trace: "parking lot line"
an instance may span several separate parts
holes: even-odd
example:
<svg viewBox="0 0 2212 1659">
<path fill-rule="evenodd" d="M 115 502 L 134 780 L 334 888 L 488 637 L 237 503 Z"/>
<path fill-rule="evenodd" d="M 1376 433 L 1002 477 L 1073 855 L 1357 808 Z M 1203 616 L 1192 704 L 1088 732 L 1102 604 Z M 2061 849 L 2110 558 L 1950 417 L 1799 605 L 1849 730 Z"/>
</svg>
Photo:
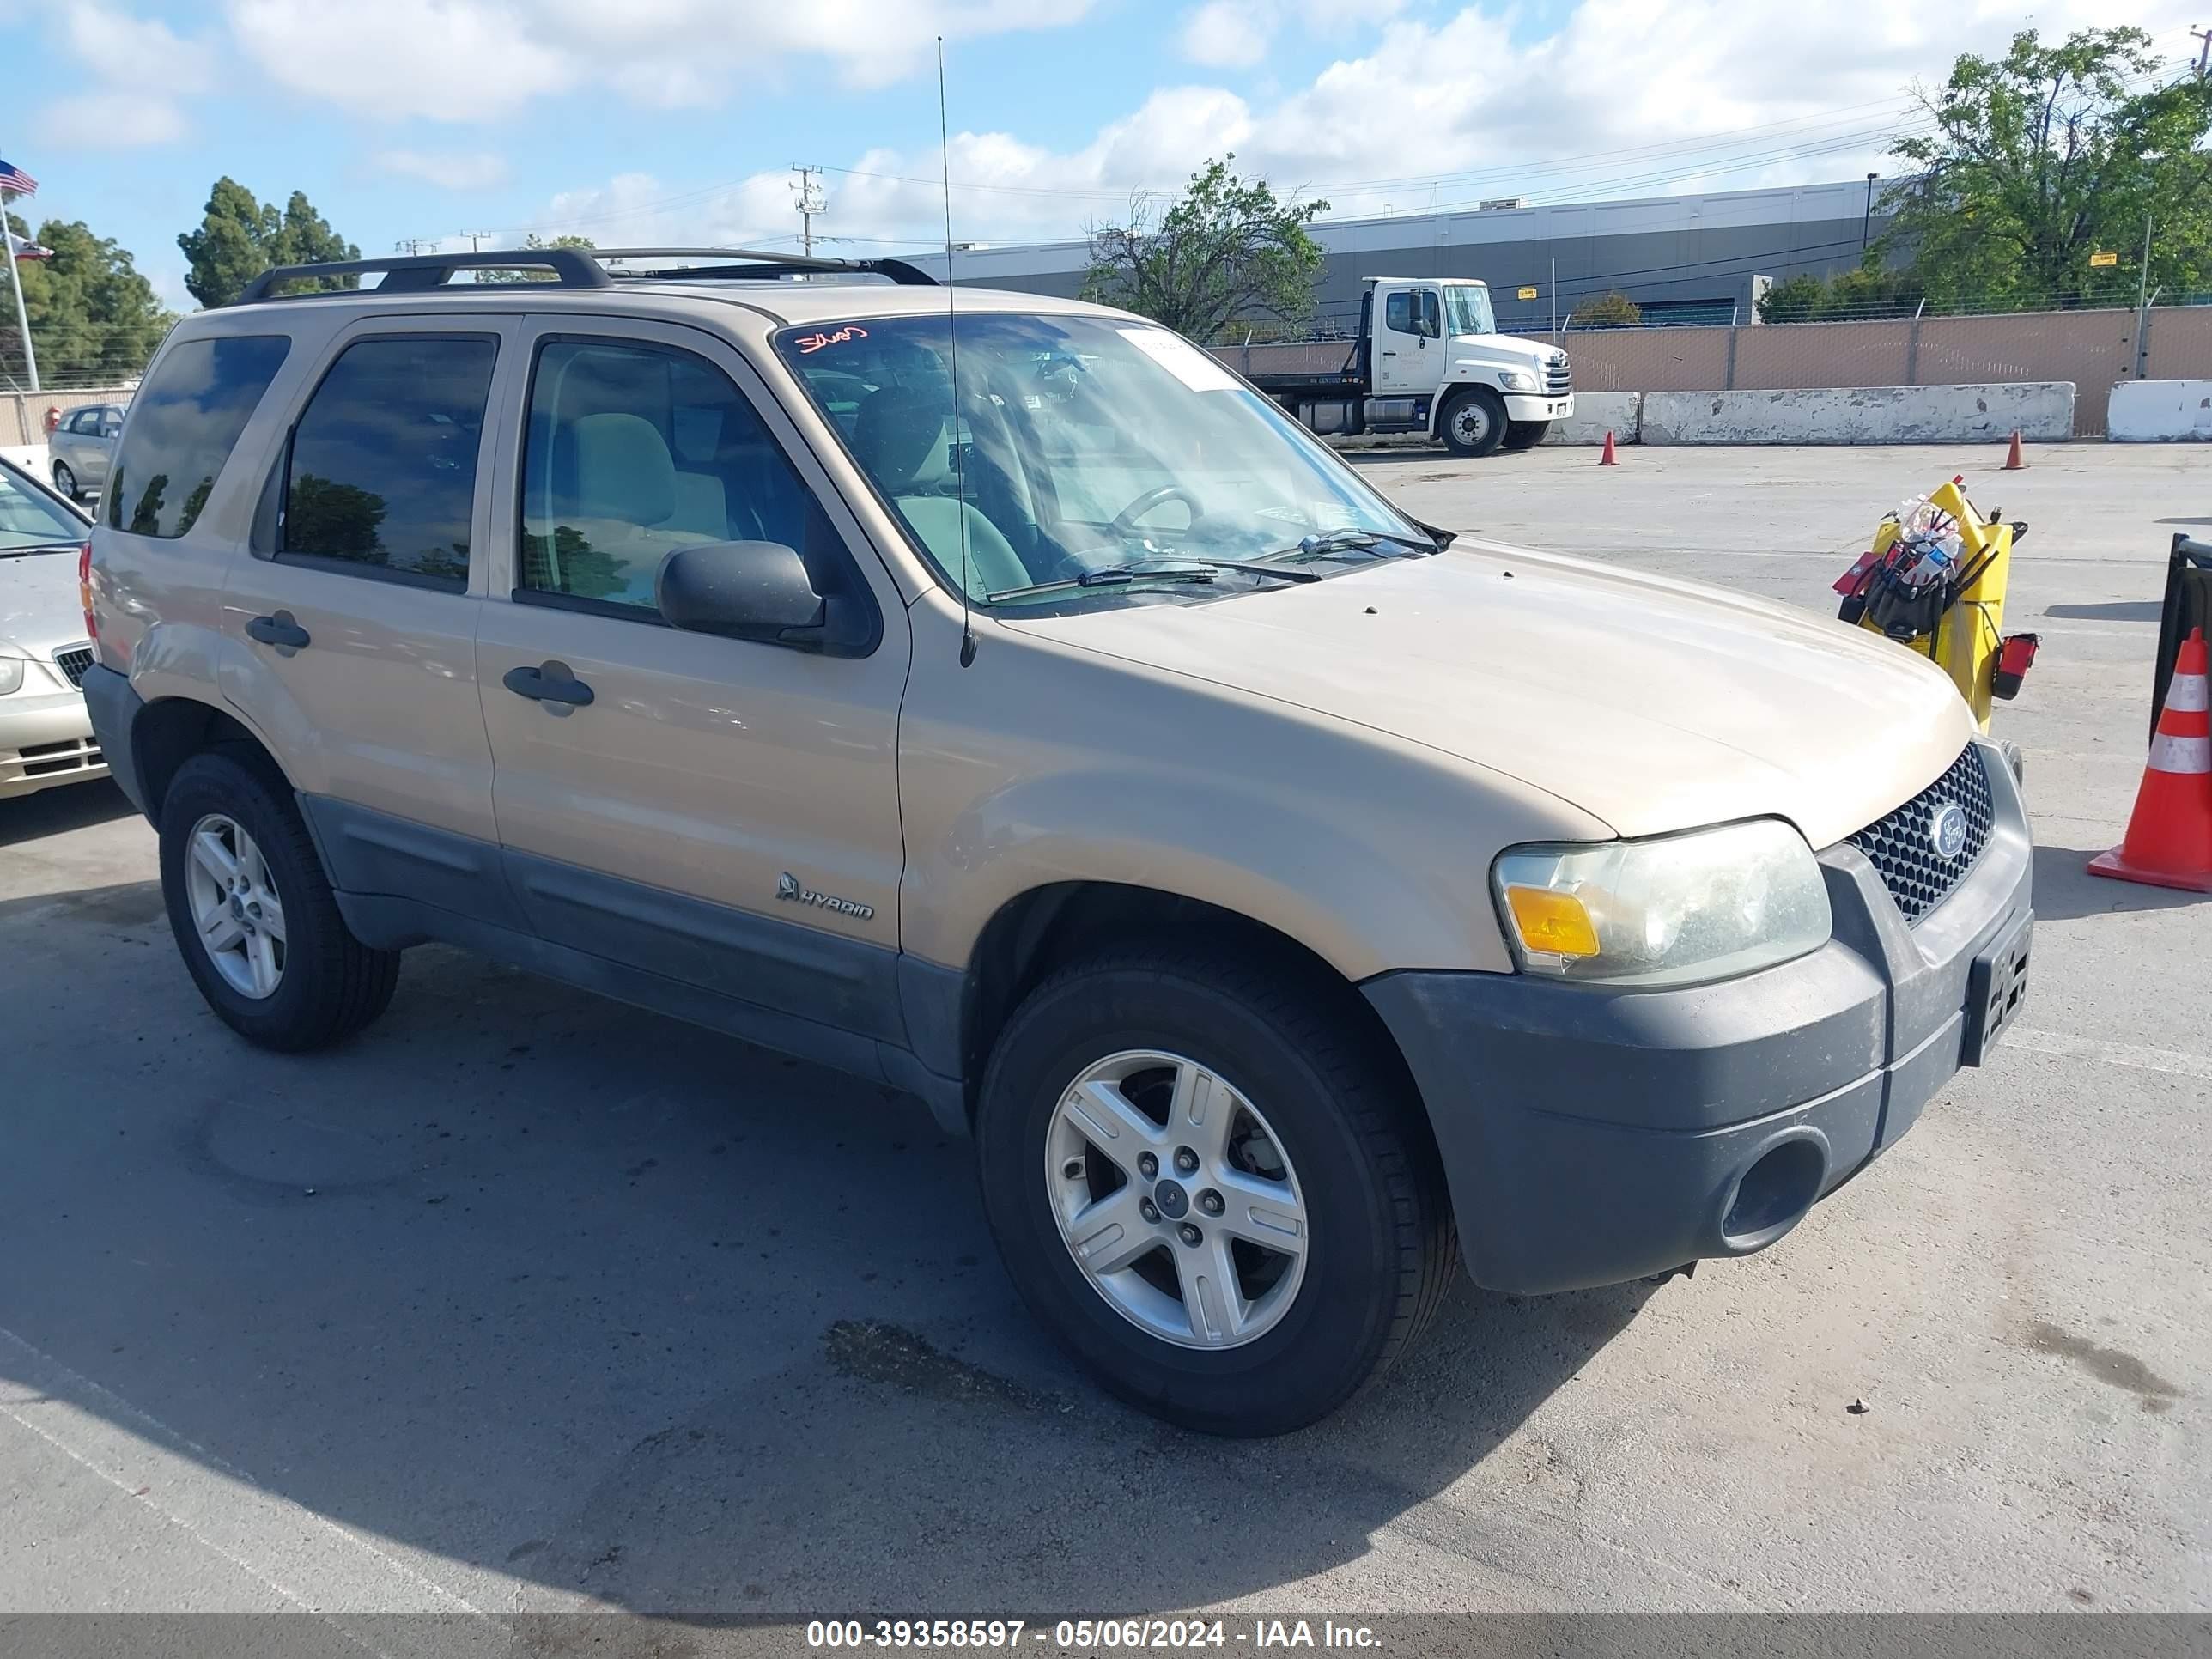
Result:
<svg viewBox="0 0 2212 1659">
<path fill-rule="evenodd" d="M 2030 1052 L 2057 1056 L 2089 1058 L 2106 1064 L 2199 1079 L 2212 1080 L 2212 1055 L 2157 1048 L 2051 1031 L 2031 1026 L 2015 1026 L 2005 1034 L 2004 1041 Z"/>
<path fill-rule="evenodd" d="M 319 1615 L 358 1646 L 391 1659 L 385 1649 L 348 1628 L 329 1604 L 342 1599 L 351 1611 L 388 1613 L 413 1601 L 419 1610 L 470 1615 L 504 1638 L 507 1628 L 481 1608 L 416 1571 L 361 1535 L 271 1491 L 246 1472 L 6 1328 L 0 1327 L 0 1352 L 9 1361 L 0 1379 L 0 1413 L 301 1611 Z M 356 1569 L 336 1596 L 330 1541 L 346 1546 Z M 319 1594 L 301 1593 L 292 1583 L 316 1584 Z"/>
</svg>

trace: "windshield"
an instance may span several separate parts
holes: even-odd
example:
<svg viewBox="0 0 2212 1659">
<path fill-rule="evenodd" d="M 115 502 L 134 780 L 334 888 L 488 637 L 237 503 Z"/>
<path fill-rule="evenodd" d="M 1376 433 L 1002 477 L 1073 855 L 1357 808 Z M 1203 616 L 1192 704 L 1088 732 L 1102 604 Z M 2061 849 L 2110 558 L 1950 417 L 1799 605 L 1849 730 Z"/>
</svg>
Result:
<svg viewBox="0 0 2212 1659">
<path fill-rule="evenodd" d="M 1261 558 L 1328 532 L 1369 531 L 1402 538 L 1418 530 L 1274 405 L 1170 331 L 1109 318 L 969 313 L 957 319 L 960 430 L 952 435 L 951 338 L 945 316 L 913 316 L 787 330 L 777 339 L 781 351 L 915 542 L 947 577 L 980 603 L 1036 604 L 1046 596 L 1012 591 L 1136 565 Z M 1202 600 L 1213 586 L 1137 583 L 1053 592 L 1054 603 L 1111 604 L 1140 592 L 1147 600 Z M 1248 576 L 1218 591 L 1246 591 L 1263 579 Z M 1334 575 L 1359 559 L 1314 568 Z"/>
<path fill-rule="evenodd" d="M 6 469 L 0 467 L 0 553 L 66 543 L 72 550 L 88 534 L 86 522 Z"/>
<path fill-rule="evenodd" d="M 1443 287 L 1446 331 L 1449 336 L 1493 334 L 1498 331 L 1487 288 L 1480 285 L 1446 284 Z"/>
</svg>

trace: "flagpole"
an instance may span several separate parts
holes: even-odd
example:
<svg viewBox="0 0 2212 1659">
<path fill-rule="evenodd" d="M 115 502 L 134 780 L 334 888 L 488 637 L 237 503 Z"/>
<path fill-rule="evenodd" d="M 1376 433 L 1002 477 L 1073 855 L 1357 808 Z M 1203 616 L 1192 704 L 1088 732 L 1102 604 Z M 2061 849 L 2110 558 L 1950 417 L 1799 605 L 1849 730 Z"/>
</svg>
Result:
<svg viewBox="0 0 2212 1659">
<path fill-rule="evenodd" d="M 16 247 L 12 229 L 4 224 L 4 208 L 9 202 L 22 198 L 0 191 L 0 230 L 5 230 L 7 260 L 13 290 L 15 307 L 24 348 L 30 392 L 36 394 L 40 391 L 39 375 L 17 266 Z"/>
</svg>

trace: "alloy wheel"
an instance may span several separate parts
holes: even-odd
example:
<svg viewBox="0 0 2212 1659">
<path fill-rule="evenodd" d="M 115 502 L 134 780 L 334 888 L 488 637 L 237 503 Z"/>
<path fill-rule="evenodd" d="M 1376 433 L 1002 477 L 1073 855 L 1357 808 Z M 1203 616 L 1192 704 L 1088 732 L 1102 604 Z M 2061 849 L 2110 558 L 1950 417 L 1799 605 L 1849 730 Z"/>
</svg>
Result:
<svg viewBox="0 0 2212 1659">
<path fill-rule="evenodd" d="M 285 922 L 282 904 L 263 854 L 252 839 L 234 819 L 221 814 L 208 814 L 193 825 L 186 848 L 185 880 L 190 910 L 200 942 L 218 974 L 239 994 L 258 1001 L 273 995 L 281 981 L 286 958 Z"/>
<path fill-rule="evenodd" d="M 1109 1055 L 1088 1067 L 1065 1088 L 1046 1135 L 1044 1179 L 1062 1240 L 1086 1280 L 1117 1312 L 1150 1334 L 1180 1346 L 1216 1351 L 1249 1344 L 1279 1325 L 1299 1292 L 1310 1243 L 1305 1202 L 1286 1151 L 1258 1107 L 1228 1081 L 1192 1059 L 1155 1050 L 1132 1050 Z"/>
</svg>

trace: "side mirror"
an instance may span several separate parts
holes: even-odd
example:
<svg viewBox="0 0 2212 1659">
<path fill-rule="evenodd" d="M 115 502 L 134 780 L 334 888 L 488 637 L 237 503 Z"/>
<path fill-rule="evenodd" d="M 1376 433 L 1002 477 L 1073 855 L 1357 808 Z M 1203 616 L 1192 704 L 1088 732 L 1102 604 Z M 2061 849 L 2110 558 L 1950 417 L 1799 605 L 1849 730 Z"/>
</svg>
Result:
<svg viewBox="0 0 2212 1659">
<path fill-rule="evenodd" d="M 655 579 L 655 599 L 664 619 L 677 628 L 726 637 L 819 649 L 826 643 L 829 605 L 813 588 L 799 554 L 790 546 L 763 540 L 699 544 L 678 549 L 665 556 Z"/>
</svg>

